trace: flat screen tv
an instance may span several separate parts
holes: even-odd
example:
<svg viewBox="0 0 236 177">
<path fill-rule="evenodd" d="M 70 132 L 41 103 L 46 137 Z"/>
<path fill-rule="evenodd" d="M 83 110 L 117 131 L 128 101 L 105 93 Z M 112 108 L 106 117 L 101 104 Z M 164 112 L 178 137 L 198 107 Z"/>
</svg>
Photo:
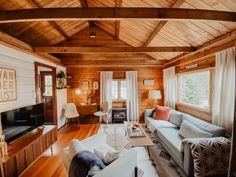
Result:
<svg viewBox="0 0 236 177">
<path fill-rule="evenodd" d="M 41 104 L 37 104 L 12 110 L 6 112 L 2 112 L 1 115 L 1 119 L 3 131 L 4 136 L 5 134 L 5 139 L 8 143 L 12 141 L 26 133 L 43 124 L 44 124 L 44 103 L 39 103 Z"/>
</svg>

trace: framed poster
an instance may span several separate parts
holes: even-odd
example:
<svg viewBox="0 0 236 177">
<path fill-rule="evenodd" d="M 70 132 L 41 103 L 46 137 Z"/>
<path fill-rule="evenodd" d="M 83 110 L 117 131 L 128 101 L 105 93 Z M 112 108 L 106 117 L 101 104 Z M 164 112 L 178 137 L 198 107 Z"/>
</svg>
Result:
<svg viewBox="0 0 236 177">
<path fill-rule="evenodd" d="M 5 102 L 12 101 L 17 99 L 16 81 L 16 71 L 12 69 L 0 68 L 0 102 Z"/>
<path fill-rule="evenodd" d="M 150 86 L 154 85 L 154 80 L 144 80 L 144 85 L 146 86 Z"/>
<path fill-rule="evenodd" d="M 85 91 L 89 90 L 89 82 L 87 81 L 83 81 L 82 89 Z"/>
<path fill-rule="evenodd" d="M 99 88 L 99 82 L 97 81 L 93 81 L 93 90 L 98 90 Z"/>
</svg>

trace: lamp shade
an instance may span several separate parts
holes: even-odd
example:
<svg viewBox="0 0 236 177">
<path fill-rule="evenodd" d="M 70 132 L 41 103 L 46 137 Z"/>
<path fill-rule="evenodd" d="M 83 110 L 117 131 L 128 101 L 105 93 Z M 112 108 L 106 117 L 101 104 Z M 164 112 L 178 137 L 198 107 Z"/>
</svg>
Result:
<svg viewBox="0 0 236 177">
<path fill-rule="evenodd" d="M 149 93 L 148 98 L 151 99 L 161 99 L 162 97 L 161 98 L 161 94 L 160 90 L 150 90 Z"/>
</svg>

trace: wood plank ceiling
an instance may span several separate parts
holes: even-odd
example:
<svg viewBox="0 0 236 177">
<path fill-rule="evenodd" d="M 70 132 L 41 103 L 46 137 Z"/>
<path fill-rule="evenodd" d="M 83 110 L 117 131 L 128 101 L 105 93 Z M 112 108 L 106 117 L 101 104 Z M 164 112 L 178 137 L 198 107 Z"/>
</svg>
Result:
<svg viewBox="0 0 236 177">
<path fill-rule="evenodd" d="M 31 22 L 0 24 L 0 30 L 25 42 L 33 46 L 56 46 L 63 43 L 63 41 L 68 41 L 72 40 L 74 36 L 84 29 L 89 28 L 89 24 L 94 23 L 99 28 L 114 37 L 114 40 L 120 40 L 127 44 L 127 46 L 138 47 L 161 47 L 165 46 L 188 47 L 198 47 L 218 37 L 236 29 L 236 23 L 230 22 L 208 21 L 162 21 L 140 20 L 122 20 L 120 21 L 67 21 Z M 46 0 L 1 0 L 0 5 L 1 10 L 27 9 L 31 8 L 74 7 L 142 7 L 182 8 L 197 9 L 218 10 L 236 12 L 236 0 L 214 0 L 210 1 L 206 0 L 126 0 Z M 147 54 L 157 60 L 170 60 L 183 53 L 183 52 L 154 52 L 145 54 Z"/>
</svg>

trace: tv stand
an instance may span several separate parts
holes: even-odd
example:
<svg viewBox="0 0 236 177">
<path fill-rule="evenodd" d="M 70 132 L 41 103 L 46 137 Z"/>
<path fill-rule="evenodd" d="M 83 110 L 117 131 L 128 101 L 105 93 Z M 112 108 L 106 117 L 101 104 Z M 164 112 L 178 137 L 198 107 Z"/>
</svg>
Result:
<svg viewBox="0 0 236 177">
<path fill-rule="evenodd" d="M 22 136 L 11 142 L 8 147 L 8 153 L 5 157 L 1 159 L 1 172 L 0 176 L 3 177 L 16 177 L 18 176 L 30 165 L 44 152 L 54 144 L 57 140 L 57 127 L 54 125 L 43 125 L 45 126 L 36 128 Z M 52 148 L 51 151 L 52 153 Z"/>
</svg>

